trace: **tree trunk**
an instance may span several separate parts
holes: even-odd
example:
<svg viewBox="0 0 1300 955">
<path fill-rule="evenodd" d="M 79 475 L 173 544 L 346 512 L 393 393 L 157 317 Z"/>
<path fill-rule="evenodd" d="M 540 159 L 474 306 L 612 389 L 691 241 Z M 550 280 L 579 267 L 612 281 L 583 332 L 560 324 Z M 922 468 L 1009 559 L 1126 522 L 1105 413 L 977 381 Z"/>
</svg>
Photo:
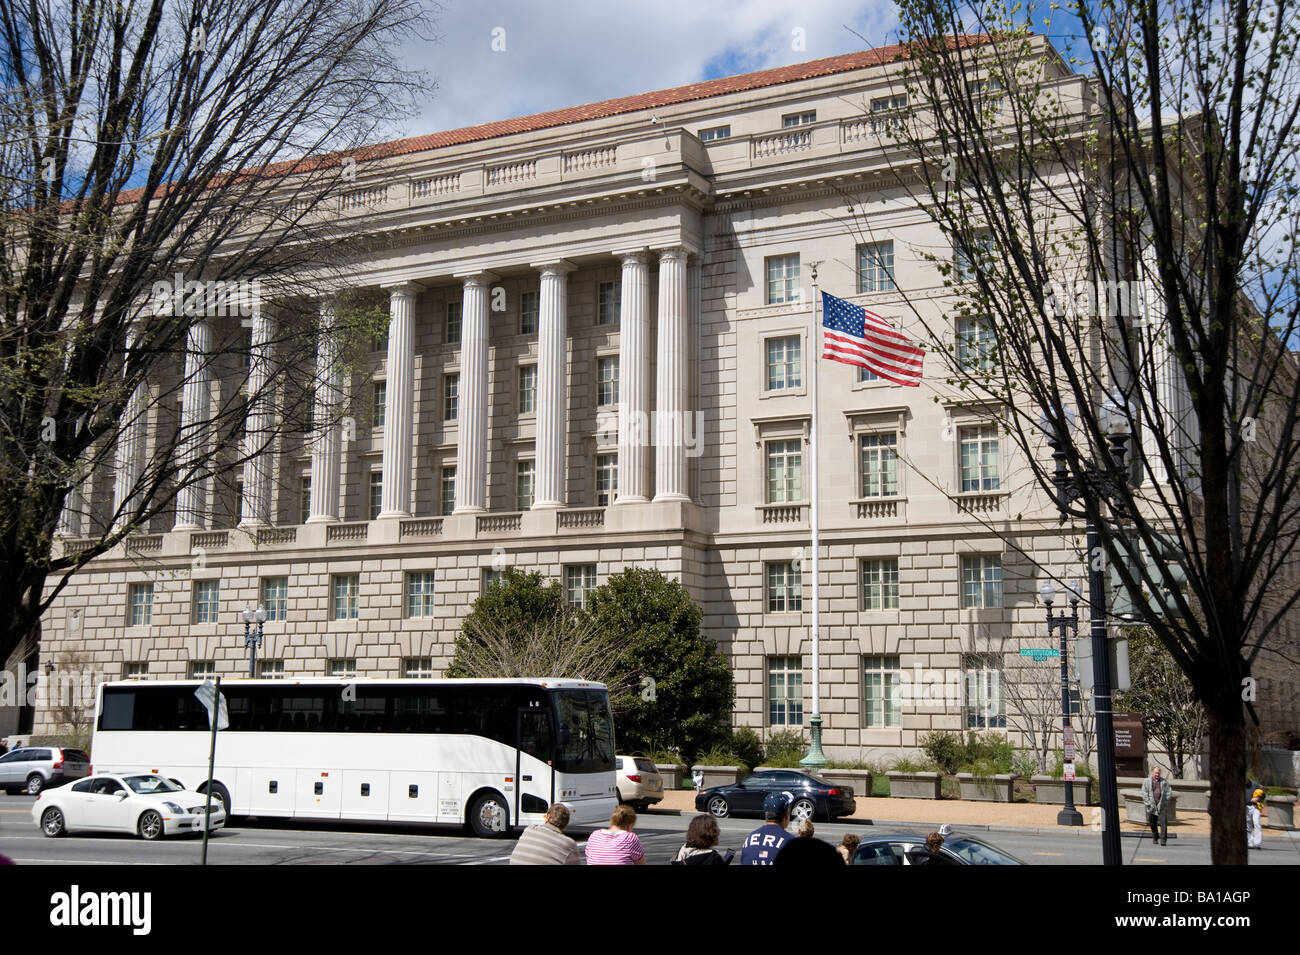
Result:
<svg viewBox="0 0 1300 955">
<path fill-rule="evenodd" d="M 1245 830 L 1246 801 L 1244 791 L 1246 783 L 1245 720 L 1241 700 L 1228 695 L 1207 706 L 1211 797 L 1210 805 L 1212 865 L 1240 865 L 1248 863 Z"/>
</svg>

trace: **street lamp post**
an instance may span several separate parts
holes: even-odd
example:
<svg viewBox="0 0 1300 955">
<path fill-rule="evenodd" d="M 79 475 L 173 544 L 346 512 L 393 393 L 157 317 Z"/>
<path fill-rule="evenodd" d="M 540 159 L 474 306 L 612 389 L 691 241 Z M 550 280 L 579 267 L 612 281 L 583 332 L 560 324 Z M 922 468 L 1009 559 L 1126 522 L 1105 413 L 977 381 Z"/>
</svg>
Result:
<svg viewBox="0 0 1300 955">
<path fill-rule="evenodd" d="M 1071 611 L 1068 617 L 1063 610 L 1054 615 L 1051 609 L 1056 595 L 1055 588 L 1045 579 L 1038 590 L 1046 608 L 1049 636 L 1058 629 L 1060 633 L 1060 657 L 1063 745 L 1070 735 L 1071 727 L 1068 669 L 1068 636 L 1072 633 L 1077 634 L 1079 593 L 1075 587 L 1068 585 Z M 1083 826 L 1083 816 L 1074 805 L 1072 773 L 1064 780 L 1065 792 L 1065 803 L 1057 818 L 1058 826 Z"/>
<path fill-rule="evenodd" d="M 1093 702 L 1097 723 L 1098 769 L 1102 815 L 1103 865 L 1121 865 L 1119 822 L 1109 655 L 1105 614 L 1105 585 L 1100 532 L 1090 517 L 1086 524 L 1091 652 L 1094 671 Z M 1043 423 L 1055 464 L 1053 476 L 1055 502 L 1063 518 L 1069 517 L 1068 506 L 1076 500 L 1104 500 L 1113 497 L 1116 488 L 1129 481 L 1124 464 L 1129 436 L 1125 428 L 1129 416 L 1111 400 L 1102 406 L 1102 422 L 1115 464 L 1113 471 L 1092 462 L 1086 463 L 1079 474 L 1071 474 L 1067 465 L 1066 443 L 1073 414 L 1066 408 L 1065 434 L 1057 433 L 1044 414 Z"/>
<path fill-rule="evenodd" d="M 257 648 L 261 646 L 263 641 L 263 625 L 267 618 L 267 613 L 263 606 L 259 605 L 255 611 L 247 607 L 239 613 L 244 625 L 244 644 L 249 653 L 249 678 L 255 677 L 256 657 Z M 255 623 L 255 629 L 251 628 Z"/>
</svg>

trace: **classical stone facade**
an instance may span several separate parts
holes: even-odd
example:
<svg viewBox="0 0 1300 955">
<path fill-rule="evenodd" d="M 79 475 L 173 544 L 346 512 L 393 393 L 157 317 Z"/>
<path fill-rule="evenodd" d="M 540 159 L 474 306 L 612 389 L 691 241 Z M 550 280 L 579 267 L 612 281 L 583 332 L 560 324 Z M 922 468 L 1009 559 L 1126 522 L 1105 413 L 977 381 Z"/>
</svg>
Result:
<svg viewBox="0 0 1300 955">
<path fill-rule="evenodd" d="M 997 427 L 996 410 L 970 405 L 944 384 L 934 355 L 919 389 L 864 378 L 855 367 L 815 359 L 810 266 L 818 262 L 819 287 L 879 312 L 920 337 L 899 290 L 936 321 L 951 300 L 926 253 L 946 248 L 941 236 L 888 171 L 896 149 L 872 102 L 897 93 L 897 68 L 886 52 L 849 56 L 408 141 L 356 184 L 367 201 L 340 205 L 393 238 L 355 271 L 354 283 L 389 295 L 391 324 L 364 372 L 346 381 L 327 375 L 315 398 L 325 407 L 346 392 L 372 395 L 384 412 L 351 428 L 333 425 L 246 465 L 240 506 L 217 481 L 184 494 L 173 518 L 86 568 L 59 597 L 44 621 L 44 659 L 75 651 L 112 677 L 147 672 L 148 678 L 247 672 L 238 610 L 263 603 L 273 611 L 260 657 L 285 674 L 435 675 L 445 669 L 460 622 L 493 573 L 510 564 L 561 580 L 574 598 L 627 566 L 651 566 L 680 579 L 704 609 L 704 630 L 730 658 L 738 684 L 735 723 L 767 731 L 806 724 L 811 713 L 808 459 L 814 370 L 820 376 L 821 704 L 829 753 L 855 759 L 912 746 L 928 729 L 1005 726 L 999 668 L 1023 645 L 1046 646 L 1038 578 L 1076 576 L 1080 550 Z M 201 415 L 210 390 L 200 382 L 184 392 L 181 415 Z M 270 341 L 274 312 L 254 323 L 251 377 L 259 372 L 257 343 Z M 848 226 L 847 204 L 862 204 L 866 229 Z M 319 367 L 332 368 L 330 337 L 323 338 Z M 250 432 L 266 425 L 257 407 L 248 409 Z M 1078 78 L 1061 77 L 1062 91 L 1077 93 Z"/>
</svg>

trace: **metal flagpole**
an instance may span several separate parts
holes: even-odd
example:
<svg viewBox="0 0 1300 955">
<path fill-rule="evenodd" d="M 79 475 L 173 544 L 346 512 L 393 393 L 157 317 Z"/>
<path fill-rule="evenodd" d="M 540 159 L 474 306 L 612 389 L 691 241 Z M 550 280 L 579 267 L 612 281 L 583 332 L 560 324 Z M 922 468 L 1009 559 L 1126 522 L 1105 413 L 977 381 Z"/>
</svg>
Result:
<svg viewBox="0 0 1300 955">
<path fill-rule="evenodd" d="M 810 722 L 810 751 L 801 761 L 801 765 L 811 767 L 824 767 L 827 762 L 822 750 L 822 720 L 820 712 L 820 680 L 819 613 L 820 607 L 819 542 L 818 424 L 820 343 L 818 262 L 810 263 L 813 300 L 811 347 L 812 404 L 810 436 L 810 469 L 811 495 L 810 499 L 812 600 L 811 623 L 812 667 L 813 686 L 812 695 L 812 714 Z"/>
</svg>

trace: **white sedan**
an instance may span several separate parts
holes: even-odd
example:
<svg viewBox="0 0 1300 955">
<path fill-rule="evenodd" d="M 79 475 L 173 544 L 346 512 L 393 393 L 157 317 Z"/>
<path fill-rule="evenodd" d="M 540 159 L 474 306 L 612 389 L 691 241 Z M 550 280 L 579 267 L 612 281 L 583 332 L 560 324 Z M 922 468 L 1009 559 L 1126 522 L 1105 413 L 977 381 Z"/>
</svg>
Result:
<svg viewBox="0 0 1300 955">
<path fill-rule="evenodd" d="M 148 841 L 167 834 L 203 832 L 207 796 L 186 790 L 170 780 L 154 774 L 134 775 L 95 775 L 61 787 L 41 791 L 32 809 L 32 819 L 48 837 L 57 837 L 69 831 L 115 831 L 137 834 Z M 226 819 L 221 802 L 214 793 L 210 823 L 212 831 L 219 829 Z"/>
</svg>

